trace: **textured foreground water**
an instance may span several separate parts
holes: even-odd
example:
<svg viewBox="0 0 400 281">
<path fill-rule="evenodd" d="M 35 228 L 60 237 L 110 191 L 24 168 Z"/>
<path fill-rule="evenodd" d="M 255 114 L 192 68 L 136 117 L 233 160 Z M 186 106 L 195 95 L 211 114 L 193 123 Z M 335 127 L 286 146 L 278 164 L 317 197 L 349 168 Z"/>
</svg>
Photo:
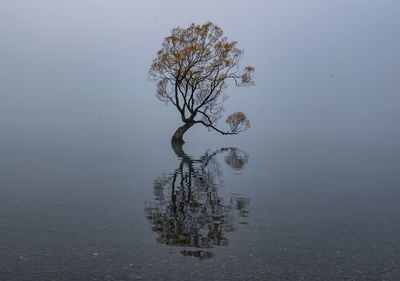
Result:
<svg viewBox="0 0 400 281">
<path fill-rule="evenodd" d="M 9 144 L 1 149 L 0 191 L 0 280 L 267 280 L 400 280 L 400 160 L 398 147 L 381 145 L 345 145 L 321 143 L 272 142 L 255 145 L 204 147 L 188 144 L 174 151 L 169 145 L 101 149 L 95 146 L 70 147 L 66 146 L 42 147 L 18 144 Z"/>
</svg>

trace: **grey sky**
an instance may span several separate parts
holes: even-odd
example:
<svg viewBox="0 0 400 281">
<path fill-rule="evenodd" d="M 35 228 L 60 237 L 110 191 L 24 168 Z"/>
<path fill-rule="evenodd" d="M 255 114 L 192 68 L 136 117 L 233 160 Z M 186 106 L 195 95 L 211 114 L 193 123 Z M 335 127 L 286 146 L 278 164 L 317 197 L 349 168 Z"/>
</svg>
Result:
<svg viewBox="0 0 400 281">
<path fill-rule="evenodd" d="M 226 105 L 227 114 L 239 110 L 247 113 L 253 127 L 235 139 L 239 141 L 261 141 L 267 139 L 306 139 L 382 143 L 399 143 L 400 93 L 400 1 L 322 1 L 126 1 L 30 1 L 2 0 L 0 4 L 0 134 L 10 139 L 25 138 L 43 141 L 73 141 L 77 135 L 90 140 L 100 131 L 101 135 L 134 140 L 136 135 L 146 138 L 166 137 L 166 142 L 180 122 L 172 106 L 165 107 L 155 97 L 155 86 L 147 77 L 148 68 L 163 39 L 173 27 L 211 21 L 221 27 L 229 39 L 238 41 L 245 54 L 242 62 L 256 67 L 256 87 L 235 89 L 232 85 L 227 92 L 231 96 Z M 205 129 L 195 128 L 186 138 L 218 138 L 215 134 L 207 135 Z"/>
</svg>

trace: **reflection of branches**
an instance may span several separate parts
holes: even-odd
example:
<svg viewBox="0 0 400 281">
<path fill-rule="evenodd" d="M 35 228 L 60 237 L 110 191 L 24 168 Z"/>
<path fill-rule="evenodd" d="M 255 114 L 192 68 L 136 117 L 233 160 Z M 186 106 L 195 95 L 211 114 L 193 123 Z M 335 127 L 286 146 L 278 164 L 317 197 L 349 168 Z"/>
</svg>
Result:
<svg viewBox="0 0 400 281">
<path fill-rule="evenodd" d="M 200 250 L 194 251 L 182 250 L 181 253 L 185 256 L 190 256 L 197 257 L 203 260 L 204 259 L 210 258 L 213 257 L 213 253 L 209 251 L 204 251 Z"/>
<path fill-rule="evenodd" d="M 152 230 L 158 233 L 157 241 L 162 244 L 200 248 L 211 248 L 218 245 L 229 245 L 229 240 L 225 237 L 226 233 L 236 230 L 235 217 L 240 217 L 240 223 L 246 223 L 245 219 L 248 215 L 249 198 L 235 196 L 231 199 L 229 204 L 225 204 L 224 200 L 218 193 L 218 188 L 221 184 L 220 178 L 221 172 L 216 156 L 221 153 L 228 153 L 229 163 L 226 159 L 227 164 L 236 169 L 241 169 L 248 160 L 248 155 L 235 148 L 224 148 L 214 151 L 208 151 L 198 159 L 193 159 L 184 153 L 181 147 L 173 147 L 175 152 L 181 161 L 178 168 L 170 175 L 157 178 L 154 182 L 154 200 L 146 204 L 145 212 L 147 218 L 153 225 Z M 193 256 L 203 259 L 212 257 L 212 253 L 204 250 L 184 250 L 180 252 L 186 256 Z M 239 154 L 242 160 L 235 159 Z"/>
<path fill-rule="evenodd" d="M 244 166 L 248 161 L 248 154 L 241 151 L 237 149 L 233 150 L 230 150 L 227 156 L 225 156 L 225 163 L 234 169 L 238 170 L 243 168 Z"/>
</svg>

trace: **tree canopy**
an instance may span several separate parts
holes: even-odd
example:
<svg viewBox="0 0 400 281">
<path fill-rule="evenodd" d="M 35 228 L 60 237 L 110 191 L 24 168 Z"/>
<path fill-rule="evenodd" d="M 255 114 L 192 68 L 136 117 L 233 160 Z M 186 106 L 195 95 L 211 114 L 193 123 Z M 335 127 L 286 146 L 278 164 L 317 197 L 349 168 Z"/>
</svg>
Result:
<svg viewBox="0 0 400 281">
<path fill-rule="evenodd" d="M 152 63 L 149 71 L 150 75 L 157 83 L 157 98 L 166 103 L 172 103 L 178 110 L 184 125 L 176 130 L 172 140 L 183 143 L 182 135 L 194 124 L 201 124 L 224 135 L 230 135 L 237 134 L 250 127 L 250 123 L 246 116 L 243 112 L 237 112 L 228 116 L 226 122 L 230 130 L 223 130 L 216 127 L 217 121 L 221 118 L 224 111 L 223 103 L 227 98 L 224 92 L 228 85 L 228 80 L 232 80 L 236 86 L 253 86 L 255 81 L 251 78 L 255 67 L 247 66 L 241 69 L 239 63 L 244 52 L 238 48 L 236 41 L 230 41 L 223 35 L 223 31 L 217 26 L 209 22 L 202 25 L 191 24 L 188 28 L 177 27 L 172 30 L 171 35 L 165 38 L 160 49 Z"/>
</svg>

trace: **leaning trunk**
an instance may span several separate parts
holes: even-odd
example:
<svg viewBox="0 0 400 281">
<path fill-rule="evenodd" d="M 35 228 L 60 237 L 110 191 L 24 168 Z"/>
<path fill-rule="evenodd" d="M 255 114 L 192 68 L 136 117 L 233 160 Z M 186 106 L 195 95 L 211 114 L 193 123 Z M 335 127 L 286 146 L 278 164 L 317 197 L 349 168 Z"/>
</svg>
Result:
<svg viewBox="0 0 400 281">
<path fill-rule="evenodd" d="M 185 124 L 177 129 L 172 137 L 171 142 L 174 144 L 182 144 L 184 143 L 183 136 L 186 131 L 195 124 L 193 123 L 185 123 Z"/>
<path fill-rule="evenodd" d="M 184 163 L 188 165 L 190 170 L 193 169 L 193 162 L 194 162 L 191 157 L 186 154 L 183 149 L 183 144 L 180 144 L 172 141 L 171 144 L 172 148 L 176 155 L 181 161 L 181 163 Z"/>
</svg>

